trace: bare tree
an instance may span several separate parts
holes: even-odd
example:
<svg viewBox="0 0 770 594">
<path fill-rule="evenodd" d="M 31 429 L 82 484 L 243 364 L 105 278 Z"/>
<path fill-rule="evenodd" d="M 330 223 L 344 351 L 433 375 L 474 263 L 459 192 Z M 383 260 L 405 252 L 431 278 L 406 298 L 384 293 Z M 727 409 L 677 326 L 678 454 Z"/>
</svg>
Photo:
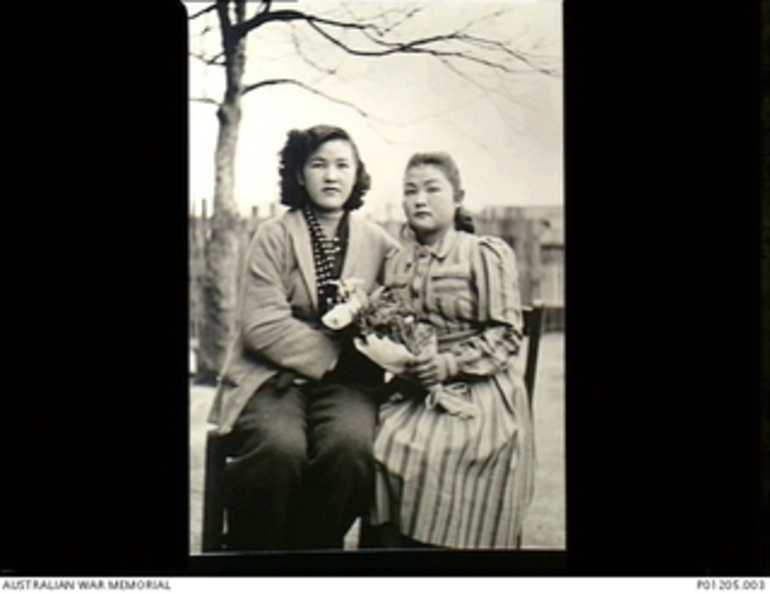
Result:
<svg viewBox="0 0 770 594">
<path fill-rule="evenodd" d="M 321 62 L 328 54 L 311 53 L 303 48 L 298 32 L 311 37 L 344 55 L 370 60 L 399 55 L 427 56 L 441 62 L 452 72 L 491 97 L 495 95 L 518 102 L 505 83 L 513 78 L 531 75 L 560 76 L 560 59 L 540 54 L 535 42 L 525 49 L 514 41 L 474 34 L 474 27 L 499 17 L 510 7 L 493 6 L 483 14 L 465 19 L 462 26 L 443 30 L 428 19 L 419 20 L 426 7 L 391 3 L 382 8 L 364 4 L 353 9 L 343 4 L 324 13 L 293 9 L 275 9 L 271 1 L 219 0 L 213 4 L 196 10 L 188 17 L 193 20 L 215 12 L 221 37 L 221 50 L 211 57 L 197 53 L 190 54 L 209 66 L 224 69 L 225 94 L 219 101 L 209 97 L 196 97 L 192 99 L 217 105 L 219 129 L 215 155 L 214 209 L 210 235 L 206 247 L 206 275 L 204 285 L 204 319 L 201 332 L 199 369 L 204 379 L 210 379 L 219 371 L 235 328 L 241 238 L 234 189 L 234 167 L 242 110 L 241 100 L 246 94 L 275 85 L 294 85 L 355 109 L 363 116 L 376 119 L 376 115 L 341 97 L 330 96 L 317 85 L 290 75 L 245 82 L 246 38 L 255 31 L 276 24 L 282 24 L 297 56 L 322 76 L 336 76 L 337 65 Z M 247 16 L 247 7 L 254 13 Z"/>
</svg>

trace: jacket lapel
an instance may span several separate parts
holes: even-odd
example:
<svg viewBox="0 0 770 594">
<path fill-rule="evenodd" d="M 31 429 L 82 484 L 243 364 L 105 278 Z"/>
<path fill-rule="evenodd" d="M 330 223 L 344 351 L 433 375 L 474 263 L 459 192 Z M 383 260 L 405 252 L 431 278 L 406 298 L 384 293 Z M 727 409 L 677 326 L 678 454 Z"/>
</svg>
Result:
<svg viewBox="0 0 770 594">
<path fill-rule="evenodd" d="M 300 272 L 306 286 L 314 310 L 318 310 L 315 269 L 310 238 L 310 233 L 303 215 L 299 210 L 287 213 L 287 227 L 291 236 Z"/>
<path fill-rule="evenodd" d="M 361 226 L 356 214 L 351 212 L 349 216 L 348 246 L 345 254 L 345 258 L 341 272 L 341 280 L 348 279 L 355 275 L 356 262 L 358 261 L 357 256 L 362 248 Z"/>
</svg>

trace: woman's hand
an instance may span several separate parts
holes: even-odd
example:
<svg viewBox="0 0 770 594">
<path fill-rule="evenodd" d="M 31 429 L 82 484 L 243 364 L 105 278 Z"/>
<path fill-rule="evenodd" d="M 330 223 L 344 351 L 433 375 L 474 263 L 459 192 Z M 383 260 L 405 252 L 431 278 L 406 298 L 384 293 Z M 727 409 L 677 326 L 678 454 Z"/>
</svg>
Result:
<svg viewBox="0 0 770 594">
<path fill-rule="evenodd" d="M 432 352 L 426 352 L 416 356 L 414 360 L 408 365 L 408 373 L 424 387 L 429 388 L 433 387 L 441 383 L 450 378 L 450 370 L 451 364 L 448 358 L 452 355 Z"/>
<path fill-rule="evenodd" d="M 404 346 L 395 343 L 387 339 L 377 337 L 373 334 L 365 338 L 355 337 L 354 342 L 355 347 L 372 361 L 388 372 L 398 375 L 405 373 L 413 357 Z"/>
</svg>

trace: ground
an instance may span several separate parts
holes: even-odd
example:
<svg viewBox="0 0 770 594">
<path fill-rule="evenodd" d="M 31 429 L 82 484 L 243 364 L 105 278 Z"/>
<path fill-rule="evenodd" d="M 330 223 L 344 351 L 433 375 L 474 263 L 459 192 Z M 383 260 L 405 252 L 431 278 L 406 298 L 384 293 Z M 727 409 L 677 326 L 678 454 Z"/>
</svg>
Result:
<svg viewBox="0 0 770 594">
<path fill-rule="evenodd" d="M 529 549 L 563 550 L 565 546 L 565 502 L 564 425 L 564 335 L 560 333 L 550 333 L 542 336 L 534 399 L 537 466 L 535 497 L 524 525 L 523 546 Z M 190 398 L 191 412 L 190 446 L 191 450 L 190 501 L 191 516 L 190 533 L 190 554 L 199 554 L 202 508 L 202 495 L 206 417 L 213 398 L 213 389 L 208 387 L 191 386 Z M 346 539 L 346 548 L 355 549 L 358 527 L 354 525 Z"/>
</svg>

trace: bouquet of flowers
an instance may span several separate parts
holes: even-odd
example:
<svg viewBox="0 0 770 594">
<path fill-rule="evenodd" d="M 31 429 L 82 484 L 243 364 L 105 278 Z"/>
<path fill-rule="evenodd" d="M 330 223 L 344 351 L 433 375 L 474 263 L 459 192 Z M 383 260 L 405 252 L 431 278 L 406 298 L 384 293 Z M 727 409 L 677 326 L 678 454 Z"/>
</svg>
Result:
<svg viewBox="0 0 770 594">
<path fill-rule="evenodd" d="M 399 375 L 405 372 L 409 363 L 419 354 L 437 349 L 437 339 L 434 326 L 420 320 L 409 301 L 392 289 L 382 288 L 374 293 L 365 307 L 361 309 L 356 317 L 359 337 L 355 345 L 381 367 L 394 375 Z"/>
<path fill-rule="evenodd" d="M 337 287 L 337 298 L 340 302 L 324 315 L 322 319 L 322 323 L 329 328 L 335 330 L 340 330 L 348 326 L 355 320 L 364 305 L 356 294 L 364 282 L 357 278 L 336 281 Z"/>
<path fill-rule="evenodd" d="M 439 348 L 435 327 L 424 321 L 405 296 L 391 288 L 380 288 L 371 295 L 365 304 L 352 293 L 339 292 L 348 296 L 347 300 L 337 306 L 324 317 L 323 322 L 332 329 L 340 329 L 354 322 L 357 326 L 356 348 L 392 376 L 404 375 L 418 355 L 435 354 Z M 424 403 L 430 408 L 440 407 L 452 414 L 465 418 L 471 418 L 477 411 L 467 397 L 467 386 L 455 383 L 450 386 L 439 384 L 427 387 L 428 394 Z"/>
</svg>

